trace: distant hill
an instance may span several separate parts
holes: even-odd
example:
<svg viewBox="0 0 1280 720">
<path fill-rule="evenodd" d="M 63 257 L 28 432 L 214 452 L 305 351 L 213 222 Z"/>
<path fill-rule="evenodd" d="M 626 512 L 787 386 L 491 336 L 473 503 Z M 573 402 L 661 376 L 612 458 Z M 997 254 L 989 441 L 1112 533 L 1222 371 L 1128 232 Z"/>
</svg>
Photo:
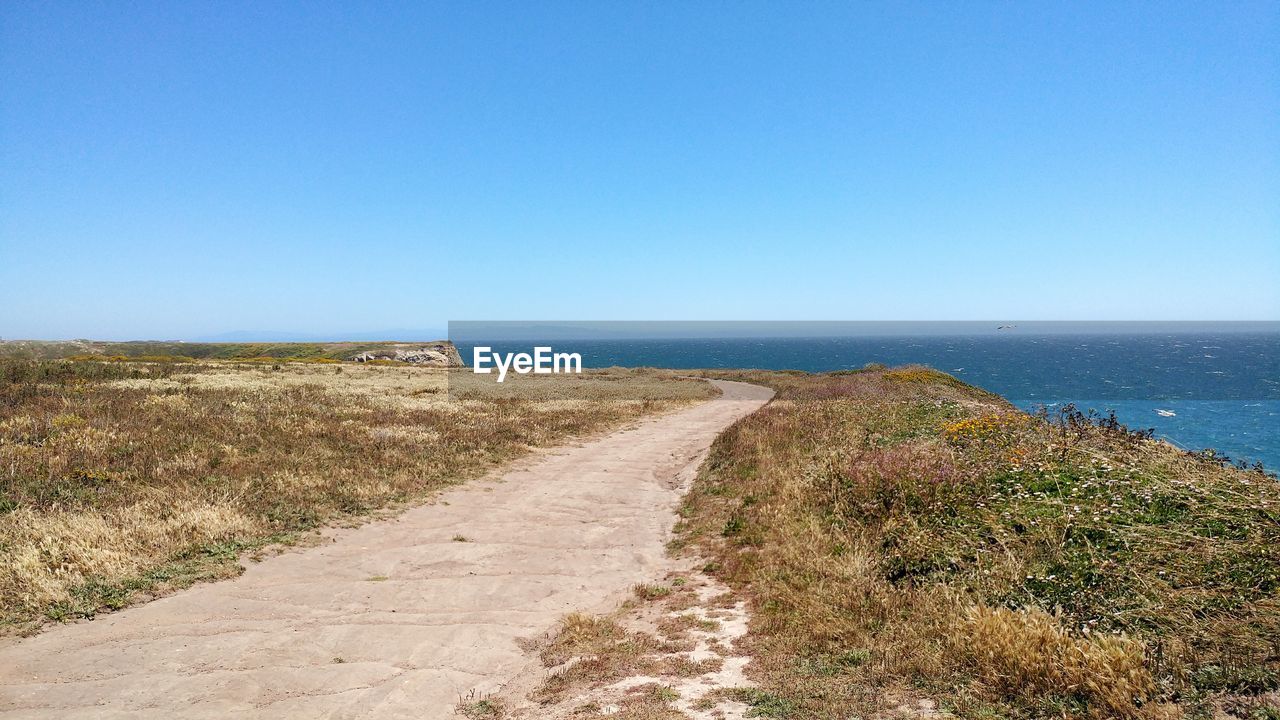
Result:
<svg viewBox="0 0 1280 720">
<path fill-rule="evenodd" d="M 350 342 L 418 342 L 447 337 L 447 332 L 443 329 L 411 329 L 399 328 L 373 331 L 362 331 L 347 333 L 303 333 L 287 331 L 263 330 L 240 330 L 190 338 L 188 342 L 211 343 L 327 343 Z"/>
<path fill-rule="evenodd" d="M 283 360 L 338 361 L 390 360 L 434 366 L 459 365 L 460 361 L 456 349 L 446 340 L 415 342 L 220 342 L 142 341 L 115 342 L 86 340 L 52 341 L 12 340 L 0 342 L 0 356 L 57 359 L 84 356 L 107 358 L 150 359 L 245 360 L 263 358 Z"/>
</svg>

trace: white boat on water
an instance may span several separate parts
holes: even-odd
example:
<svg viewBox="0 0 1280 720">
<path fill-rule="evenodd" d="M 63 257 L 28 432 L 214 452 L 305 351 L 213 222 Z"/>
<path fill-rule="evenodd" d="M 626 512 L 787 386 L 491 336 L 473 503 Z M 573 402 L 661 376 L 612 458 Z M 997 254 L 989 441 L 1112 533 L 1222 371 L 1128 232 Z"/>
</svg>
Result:
<svg viewBox="0 0 1280 720">
<path fill-rule="evenodd" d="M 1163 417 L 1175 417 L 1176 413 L 1172 410 L 1160 409 L 1156 409 L 1155 412 L 1159 415 Z"/>
</svg>

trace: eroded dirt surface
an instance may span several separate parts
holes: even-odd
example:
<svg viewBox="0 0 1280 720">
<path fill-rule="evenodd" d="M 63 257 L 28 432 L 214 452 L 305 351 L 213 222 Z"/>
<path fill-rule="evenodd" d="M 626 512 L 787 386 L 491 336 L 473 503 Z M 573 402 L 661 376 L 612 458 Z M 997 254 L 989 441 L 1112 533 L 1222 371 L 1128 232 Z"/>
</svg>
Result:
<svg viewBox="0 0 1280 720">
<path fill-rule="evenodd" d="M 504 720 L 569 720 L 586 717 L 611 717 L 698 720 L 745 720 L 752 708 L 741 698 L 755 686 L 744 671 L 752 660 L 738 642 L 747 635 L 749 618 L 746 601 L 735 596 L 725 585 L 694 567 L 700 563 L 672 560 L 673 570 L 660 580 L 640 587 L 635 597 L 606 617 L 624 633 L 607 652 L 621 652 L 630 656 L 622 663 L 597 663 L 591 672 L 573 672 L 588 659 L 576 656 L 561 664 L 532 671 L 511 684 L 504 696 L 492 698 Z M 562 686 L 559 692 L 547 693 L 549 687 Z M 623 647 L 641 647 L 632 654 Z M 467 716 L 465 704 L 458 715 Z"/>
<path fill-rule="evenodd" d="M 723 396 L 577 446 L 564 448 L 496 479 L 468 484 L 391 520 L 331 533 L 332 543 L 253 564 L 239 579 L 206 585 L 92 621 L 53 628 L 40 635 L 0 646 L 0 716 L 26 718 L 203 717 L 449 718 L 461 696 L 497 693 L 530 662 L 516 640 L 544 633 L 569 611 L 601 612 L 618 606 L 634 584 L 661 573 L 678 496 L 718 432 L 768 401 L 769 389 L 719 381 Z"/>
</svg>

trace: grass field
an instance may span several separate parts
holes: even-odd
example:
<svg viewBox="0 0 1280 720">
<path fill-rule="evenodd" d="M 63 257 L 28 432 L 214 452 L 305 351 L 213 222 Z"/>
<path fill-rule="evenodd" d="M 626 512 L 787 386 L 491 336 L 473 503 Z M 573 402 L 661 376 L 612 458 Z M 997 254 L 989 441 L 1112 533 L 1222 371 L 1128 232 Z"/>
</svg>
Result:
<svg viewBox="0 0 1280 720">
<path fill-rule="evenodd" d="M 1187 454 L 1109 422 L 1070 414 L 1038 419 L 943 374 L 920 367 L 815 376 L 783 373 L 715 373 L 719 377 L 770 385 L 779 392 L 774 402 L 720 436 L 682 511 L 682 543 L 710 560 L 709 571 L 752 599 L 751 669 L 761 684 L 755 716 L 834 719 L 915 715 L 922 699 L 965 718 L 1081 717 L 1085 718 L 1280 717 L 1280 487 L 1274 477 Z"/>
<path fill-rule="evenodd" d="M 775 401 L 721 434 L 682 508 L 677 547 L 705 558 L 707 571 L 751 602 L 751 632 L 741 642 L 760 687 L 739 693 L 756 717 L 841 719 L 923 715 L 932 705 L 964 718 L 1280 718 L 1280 487 L 1274 477 L 1185 453 L 1099 417 L 1028 417 L 998 398 L 926 368 L 900 368 L 822 375 L 756 372 L 712 374 L 775 387 Z M 423 497 L 526 452 L 708 397 L 712 388 L 663 373 L 615 370 L 578 377 L 516 378 L 499 393 L 449 388 L 445 369 L 348 364 L 189 362 L 79 362 L 0 360 L 0 618 L 11 632 L 115 608 L 191 582 L 235 574 L 241 554 L 300 538 L 323 524 L 351 522 Z M 614 657 L 613 625 L 574 634 L 606 643 L 587 655 Z M 645 700 L 670 717 L 668 697 Z"/>
<path fill-rule="evenodd" d="M 448 397 L 444 369 L 347 364 L 123 363 L 0 359 L 0 592 L 0 626 L 21 632 L 46 621 L 88 616 L 196 581 L 238 573 L 238 556 L 275 542 L 289 542 L 318 525 L 351 520 L 423 497 L 446 484 L 470 477 L 523 453 L 708 397 L 715 391 L 708 384 L 635 371 L 611 371 L 576 377 L 521 378 L 500 397 Z"/>
</svg>

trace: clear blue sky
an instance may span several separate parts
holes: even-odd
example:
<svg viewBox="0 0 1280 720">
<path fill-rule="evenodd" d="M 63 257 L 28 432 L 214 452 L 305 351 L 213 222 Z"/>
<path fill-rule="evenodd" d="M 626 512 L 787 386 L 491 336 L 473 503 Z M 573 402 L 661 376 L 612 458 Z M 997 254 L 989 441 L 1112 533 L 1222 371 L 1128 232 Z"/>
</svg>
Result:
<svg viewBox="0 0 1280 720">
<path fill-rule="evenodd" d="M 1280 4 L 1252 3 L 839 2 L 321 3 L 0 3 L 0 337 L 191 338 L 239 329 L 322 333 L 441 327 L 450 319 L 1278 319 L 1280 306 Z"/>
</svg>

